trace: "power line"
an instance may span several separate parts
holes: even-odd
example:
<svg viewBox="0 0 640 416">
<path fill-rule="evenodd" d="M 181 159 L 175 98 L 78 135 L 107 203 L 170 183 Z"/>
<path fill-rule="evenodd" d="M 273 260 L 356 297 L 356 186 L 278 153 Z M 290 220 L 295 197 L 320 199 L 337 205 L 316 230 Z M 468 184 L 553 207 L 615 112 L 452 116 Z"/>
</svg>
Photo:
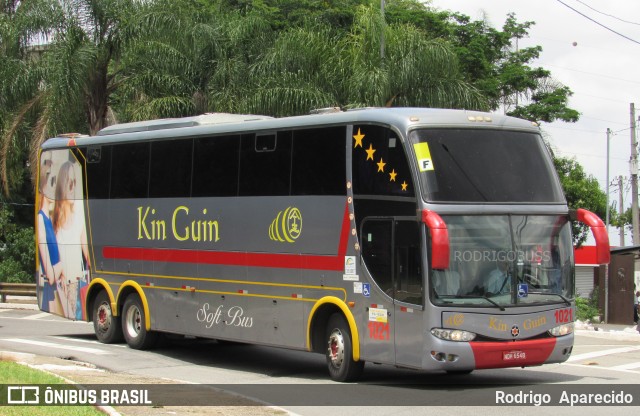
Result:
<svg viewBox="0 0 640 416">
<path fill-rule="evenodd" d="M 615 34 L 624 38 L 637 44 L 640 44 L 640 42 L 627 36 L 620 33 L 608 27 L 592 18 L 588 16 L 576 9 L 563 2 L 562 0 L 555 0 L 562 4 L 566 7 L 579 14 L 587 19 L 608 30 Z"/>
<path fill-rule="evenodd" d="M 540 65 L 544 66 L 548 66 L 580 73 L 601 77 L 624 82 L 629 83 L 640 84 L 640 81 L 621 78 L 603 74 L 576 69 L 566 67 L 552 64 L 540 63 Z"/>
<path fill-rule="evenodd" d="M 613 15 L 605 13 L 596 9 L 580 0 L 575 0 L 578 2 L 582 4 L 592 10 L 603 15 L 613 18 L 622 22 L 635 25 L 639 25 L 640 27 L 640 23 L 625 20 Z"/>
</svg>

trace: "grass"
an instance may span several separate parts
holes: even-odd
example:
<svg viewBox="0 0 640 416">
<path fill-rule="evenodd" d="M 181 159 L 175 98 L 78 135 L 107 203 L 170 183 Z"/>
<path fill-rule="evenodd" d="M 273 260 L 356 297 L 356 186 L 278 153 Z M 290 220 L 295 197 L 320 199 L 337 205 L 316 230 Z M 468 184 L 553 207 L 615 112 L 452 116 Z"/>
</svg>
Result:
<svg viewBox="0 0 640 416">
<path fill-rule="evenodd" d="M 0 361 L 0 384 L 38 384 L 43 385 L 60 384 L 64 384 L 63 380 L 53 375 L 12 362 L 6 361 Z M 5 416 L 56 416 L 60 415 L 71 416 L 104 416 L 104 414 L 91 406 L 2 406 L 0 409 L 0 415 Z"/>
</svg>

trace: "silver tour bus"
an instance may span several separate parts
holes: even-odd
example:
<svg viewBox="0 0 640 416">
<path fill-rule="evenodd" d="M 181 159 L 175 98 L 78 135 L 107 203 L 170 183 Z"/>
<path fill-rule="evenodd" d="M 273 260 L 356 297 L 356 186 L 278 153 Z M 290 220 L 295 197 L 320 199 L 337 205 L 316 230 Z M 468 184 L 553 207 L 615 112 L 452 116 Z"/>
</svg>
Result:
<svg viewBox="0 0 640 416">
<path fill-rule="evenodd" d="M 98 340 L 107 344 L 124 340 L 132 349 L 150 348 L 161 332 L 324 353 L 331 378 L 342 382 L 357 379 L 366 361 L 422 370 L 467 373 L 477 369 L 532 366 L 566 361 L 572 352 L 576 305 L 571 220 L 584 222 L 593 230 L 601 263 L 608 263 L 609 245 L 602 220 L 586 210 L 569 210 L 550 157 L 536 125 L 523 120 L 473 111 L 408 108 L 339 111 L 279 119 L 261 116 L 216 114 L 114 125 L 101 130 L 97 136 L 65 135 L 47 140 L 40 148 L 36 218 L 38 300 L 41 309 L 73 319 L 92 321 Z"/>
</svg>

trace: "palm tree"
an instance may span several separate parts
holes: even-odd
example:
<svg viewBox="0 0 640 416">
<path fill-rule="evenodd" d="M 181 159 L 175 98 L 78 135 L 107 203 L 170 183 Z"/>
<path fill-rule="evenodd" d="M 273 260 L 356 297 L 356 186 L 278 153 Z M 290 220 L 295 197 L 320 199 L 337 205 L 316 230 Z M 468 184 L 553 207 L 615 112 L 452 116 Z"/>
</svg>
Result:
<svg viewBox="0 0 640 416">
<path fill-rule="evenodd" d="M 11 145 L 20 129 L 28 129 L 31 166 L 33 170 L 37 150 L 45 138 L 63 131 L 75 131 L 94 134 L 108 123 L 110 97 L 120 84 L 119 60 L 124 47 L 136 32 L 128 28 L 128 18 L 134 15 L 137 7 L 136 0 L 32 0 L 28 2 L 14 2 L 14 12 L 21 24 L 15 28 L 18 38 L 28 47 L 38 40 L 43 43 L 44 53 L 36 64 L 22 62 L 22 70 L 12 83 L 12 90 L 24 92 L 8 116 L 1 136 L 2 164 L 0 171 L 5 194 L 9 193 L 9 179 L 5 163 L 17 149 Z M 33 124 L 27 124 L 27 116 L 34 114 Z"/>
<path fill-rule="evenodd" d="M 41 4 L 37 2 L 29 3 L 28 7 L 18 0 L 1 0 L 0 5 L 0 134 L 2 138 L 0 145 L 0 170 L 3 190 L 7 196 L 10 189 L 16 190 L 22 187 L 26 162 L 24 155 L 29 152 L 28 134 L 35 122 L 31 110 L 42 101 L 38 89 L 43 73 L 38 55 L 43 49 L 36 43 L 43 40 L 36 37 L 37 30 L 46 24 L 46 22 L 32 17 L 41 10 Z"/>
<path fill-rule="evenodd" d="M 118 96 L 123 110 L 122 116 L 128 120 L 138 120 L 199 114 L 210 111 L 221 111 L 234 112 L 240 110 L 239 103 L 245 92 L 250 63 L 266 48 L 265 43 L 270 43 L 271 29 L 267 22 L 257 14 L 242 16 L 237 12 L 222 12 L 183 2 L 168 0 L 158 0 L 147 5 L 137 18 L 138 25 L 144 31 L 128 49 L 123 62 L 123 68 L 127 75 L 122 91 Z"/>
<path fill-rule="evenodd" d="M 251 81 L 254 88 L 246 103 L 247 109 L 272 115 L 287 115 L 307 113 L 311 108 L 323 106 L 358 107 L 363 106 L 414 106 L 487 109 L 488 105 L 478 90 L 464 81 L 457 67 L 457 59 L 449 44 L 438 40 L 428 40 L 425 34 L 411 25 L 386 25 L 377 8 L 360 6 L 356 13 L 353 27 L 347 35 L 312 24 L 280 33 L 274 44 L 253 67 Z M 385 54 L 381 55 L 381 43 L 384 38 Z"/>
<path fill-rule="evenodd" d="M 465 82 L 458 68 L 457 59 L 450 44 L 440 40 L 430 40 L 424 32 L 409 24 L 401 24 L 387 25 L 379 11 L 373 8 L 360 7 L 352 30 L 348 39 L 348 60 L 351 76 L 348 81 L 349 99 L 351 103 L 361 103 L 378 106 L 409 106 L 486 109 L 487 105 L 479 91 L 469 83 Z"/>
</svg>

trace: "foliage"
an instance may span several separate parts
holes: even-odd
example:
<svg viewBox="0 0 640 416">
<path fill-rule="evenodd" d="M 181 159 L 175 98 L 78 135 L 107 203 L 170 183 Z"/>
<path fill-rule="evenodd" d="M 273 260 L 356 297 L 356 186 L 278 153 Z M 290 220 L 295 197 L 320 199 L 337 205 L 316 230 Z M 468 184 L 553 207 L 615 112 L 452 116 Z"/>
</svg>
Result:
<svg viewBox="0 0 640 416">
<path fill-rule="evenodd" d="M 118 62 L 122 49 L 131 35 L 137 32 L 128 29 L 127 20 L 134 13 L 136 2 L 132 0 L 34 0 L 27 2 L 16 2 L 10 13 L 3 14 L 4 18 L 18 22 L 13 28 L 9 39 L 15 52 L 2 58 L 10 61 L 18 72 L 1 73 L 3 84 L 8 82 L 8 90 L 15 92 L 11 97 L 11 106 L 0 111 L 4 115 L 1 140 L 1 173 L 5 195 L 10 193 L 8 161 L 14 158 L 25 164 L 25 159 L 30 161 L 33 179 L 37 151 L 44 139 L 61 132 L 80 132 L 94 134 L 107 124 L 110 97 L 119 82 Z M 25 138 L 26 146 L 22 147 L 16 145 L 16 138 Z M 24 147 L 29 148 L 30 154 L 26 159 Z M 36 48 L 35 42 L 43 43 Z M 36 53 L 35 49 L 40 49 L 42 53 Z"/>
<path fill-rule="evenodd" d="M 570 209 L 584 208 L 597 214 L 600 218 L 604 218 L 606 214 L 606 195 L 600 188 L 597 179 L 591 175 L 587 175 L 584 171 L 583 167 L 574 159 L 557 157 L 553 160 Z M 586 240 L 590 231 L 586 225 L 576 222 L 572 222 L 572 229 L 574 245 L 579 246 L 583 244 Z"/>
<path fill-rule="evenodd" d="M 600 310 L 598 306 L 598 288 L 595 288 L 588 299 L 579 297 L 576 297 L 577 315 L 577 319 L 584 322 L 588 321 L 593 322 L 595 317 L 599 317 L 602 315 Z"/>
<path fill-rule="evenodd" d="M 5 384 L 28 385 L 28 384 L 43 385 L 65 384 L 60 377 L 37 370 L 21 364 L 7 361 L 0 361 L 0 383 Z M 7 406 L 3 407 L 3 415 L 8 416 L 15 416 L 27 414 L 32 415 L 53 416 L 62 414 L 70 416 L 98 416 L 104 414 L 91 406 L 48 406 L 29 406 L 27 412 L 24 406 Z"/>
<path fill-rule="evenodd" d="M 550 72 L 540 67 L 531 67 L 530 63 L 539 57 L 543 49 L 539 46 L 524 48 L 519 47 L 519 40 L 525 38 L 534 22 L 518 22 L 514 13 L 508 14 L 501 30 L 494 29 L 486 20 L 472 21 L 468 16 L 458 13 L 443 12 L 426 7 L 418 0 L 391 0 L 386 12 L 390 21 L 411 22 L 434 38 L 442 38 L 451 43 L 460 63 L 460 70 L 465 80 L 473 84 L 489 102 L 490 108 L 494 110 L 502 107 L 507 114 L 535 121 L 551 122 L 557 120 L 576 122 L 580 113 L 568 107 L 568 100 L 572 93 L 569 88 L 552 79 Z"/>
<path fill-rule="evenodd" d="M 611 215 L 610 223 L 614 226 L 620 228 L 626 227 L 626 228 L 631 234 L 633 231 L 633 223 L 632 208 L 630 207 L 626 209 L 623 213 L 615 213 L 615 202 L 611 202 L 612 209 L 610 210 L 615 214 Z"/>
<path fill-rule="evenodd" d="M 34 266 L 35 251 L 34 244 L 34 232 L 33 227 L 25 226 L 21 227 L 13 221 L 13 212 L 8 209 L 4 204 L 0 210 L 0 281 L 4 282 L 19 283 L 34 283 L 34 274 L 33 270 Z"/>
</svg>

